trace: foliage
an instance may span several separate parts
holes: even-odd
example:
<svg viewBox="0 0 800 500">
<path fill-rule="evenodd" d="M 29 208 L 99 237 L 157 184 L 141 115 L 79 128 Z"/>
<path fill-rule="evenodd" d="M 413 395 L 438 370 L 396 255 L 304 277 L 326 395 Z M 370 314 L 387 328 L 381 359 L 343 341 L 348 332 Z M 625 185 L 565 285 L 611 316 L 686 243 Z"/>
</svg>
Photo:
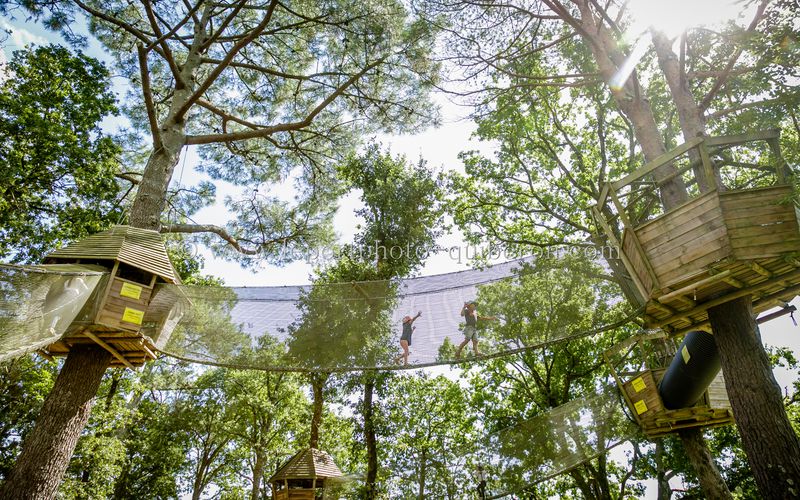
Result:
<svg viewBox="0 0 800 500">
<path fill-rule="evenodd" d="M 111 138 L 104 135 L 99 127 L 103 119 L 117 112 L 114 96 L 110 90 L 110 74 L 101 62 L 80 53 L 74 54 L 62 47 L 52 45 L 16 52 L 6 67 L 0 87 L 0 177 L 4 180 L 0 188 L 0 256 L 15 262 L 35 262 L 57 246 L 100 230 L 121 219 L 121 208 L 117 202 L 119 187 L 115 179 L 119 166 L 120 149 Z"/>
<path fill-rule="evenodd" d="M 473 461 L 479 446 L 478 439 L 480 428 L 466 392 L 458 383 L 443 376 L 412 375 L 395 377 L 388 386 L 386 416 L 386 434 L 388 446 L 384 447 L 386 473 L 391 497 L 448 498 L 464 498 L 475 485 L 468 472 L 478 465 Z"/>
</svg>

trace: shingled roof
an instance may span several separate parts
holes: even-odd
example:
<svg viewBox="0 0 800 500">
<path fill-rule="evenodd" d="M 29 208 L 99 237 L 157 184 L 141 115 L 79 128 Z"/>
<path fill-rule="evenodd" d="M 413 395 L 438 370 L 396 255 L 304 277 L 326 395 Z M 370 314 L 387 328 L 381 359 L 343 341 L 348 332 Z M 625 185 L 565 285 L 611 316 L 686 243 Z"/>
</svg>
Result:
<svg viewBox="0 0 800 500">
<path fill-rule="evenodd" d="M 326 452 L 312 448 L 307 448 L 297 453 L 284 464 L 269 480 L 270 483 L 276 481 L 281 481 L 285 479 L 304 479 L 341 477 L 343 474 L 334 462 L 332 457 Z"/>
<path fill-rule="evenodd" d="M 45 262 L 80 259 L 116 260 L 154 274 L 160 277 L 168 283 L 181 283 L 169 259 L 162 237 L 159 232 L 120 225 L 92 235 L 82 240 L 74 242 L 48 255 Z"/>
</svg>

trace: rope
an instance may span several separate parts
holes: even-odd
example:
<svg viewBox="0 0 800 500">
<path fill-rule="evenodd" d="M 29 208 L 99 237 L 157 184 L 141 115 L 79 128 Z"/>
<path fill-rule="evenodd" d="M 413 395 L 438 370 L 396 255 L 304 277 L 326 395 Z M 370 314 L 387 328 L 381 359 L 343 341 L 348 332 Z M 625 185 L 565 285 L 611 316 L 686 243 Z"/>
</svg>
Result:
<svg viewBox="0 0 800 500">
<path fill-rule="evenodd" d="M 165 355 L 182 361 L 223 368 L 283 373 L 341 373 L 414 370 L 439 366 L 456 366 L 480 361 L 484 361 L 511 356 L 551 346 L 594 335 L 618 328 L 629 323 L 644 312 L 644 308 L 639 308 L 617 322 L 594 329 L 548 340 L 518 348 L 503 350 L 493 353 L 470 358 L 404 365 L 363 366 L 312 368 L 301 366 L 268 366 L 197 359 L 175 353 L 163 349 L 159 351 Z"/>
</svg>

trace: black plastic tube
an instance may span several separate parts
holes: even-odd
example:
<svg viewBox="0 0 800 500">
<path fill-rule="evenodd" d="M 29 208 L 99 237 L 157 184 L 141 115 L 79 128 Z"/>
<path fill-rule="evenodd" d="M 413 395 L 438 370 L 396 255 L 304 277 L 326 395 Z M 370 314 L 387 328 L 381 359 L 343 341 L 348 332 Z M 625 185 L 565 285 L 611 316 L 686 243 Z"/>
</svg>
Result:
<svg viewBox="0 0 800 500">
<path fill-rule="evenodd" d="M 666 371 L 659 386 L 659 392 L 665 408 L 673 410 L 692 406 L 700 399 L 707 388 L 720 370 L 720 361 L 713 335 L 703 331 L 690 331 L 686 335 L 670 365 Z"/>
</svg>

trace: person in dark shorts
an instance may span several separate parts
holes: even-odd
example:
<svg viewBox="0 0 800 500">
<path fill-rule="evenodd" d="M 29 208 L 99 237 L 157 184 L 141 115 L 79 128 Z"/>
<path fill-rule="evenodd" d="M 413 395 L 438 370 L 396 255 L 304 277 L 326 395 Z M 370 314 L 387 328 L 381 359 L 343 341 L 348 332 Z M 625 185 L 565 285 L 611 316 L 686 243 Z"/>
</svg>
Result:
<svg viewBox="0 0 800 500">
<path fill-rule="evenodd" d="M 461 311 L 461 315 L 465 317 L 464 339 L 457 349 L 455 355 L 456 359 L 460 359 L 462 350 L 466 344 L 472 340 L 473 350 L 476 357 L 480 355 L 478 348 L 477 325 L 478 320 L 484 321 L 489 320 L 496 320 L 495 316 L 479 316 L 476 310 L 475 302 L 466 302 Z"/>
<path fill-rule="evenodd" d="M 421 316 L 421 310 L 413 318 L 410 316 L 405 316 L 403 319 L 403 329 L 400 341 L 401 348 L 403 349 L 403 353 L 398 356 L 395 360 L 395 363 L 399 363 L 402 359 L 404 365 L 408 365 L 409 349 L 411 342 L 412 335 L 416 327 L 412 326 L 415 320 Z"/>
</svg>

